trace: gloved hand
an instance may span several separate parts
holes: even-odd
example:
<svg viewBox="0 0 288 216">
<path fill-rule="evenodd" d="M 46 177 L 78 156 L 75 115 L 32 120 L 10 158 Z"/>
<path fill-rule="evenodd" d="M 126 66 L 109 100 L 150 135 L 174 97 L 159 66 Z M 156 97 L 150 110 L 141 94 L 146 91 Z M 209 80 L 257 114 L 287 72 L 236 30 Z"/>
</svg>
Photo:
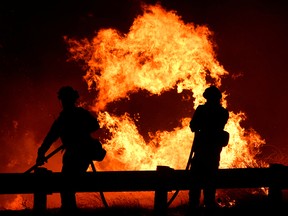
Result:
<svg viewBox="0 0 288 216">
<path fill-rule="evenodd" d="M 38 164 L 40 166 L 47 162 L 47 160 L 44 154 L 40 153 L 39 152 L 36 160 L 36 164 Z"/>
</svg>

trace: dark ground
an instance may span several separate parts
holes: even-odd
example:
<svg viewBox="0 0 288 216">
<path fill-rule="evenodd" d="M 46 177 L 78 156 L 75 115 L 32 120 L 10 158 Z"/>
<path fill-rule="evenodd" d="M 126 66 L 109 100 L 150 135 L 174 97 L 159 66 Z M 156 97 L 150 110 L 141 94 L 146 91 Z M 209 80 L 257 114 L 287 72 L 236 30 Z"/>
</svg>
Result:
<svg viewBox="0 0 288 216">
<path fill-rule="evenodd" d="M 204 208 L 200 208 L 199 212 L 191 213 L 187 213 L 187 206 L 185 206 L 174 208 L 169 208 L 166 216 L 186 216 L 190 215 L 209 216 L 216 216 L 220 215 L 225 216 L 247 216 L 270 215 L 274 216 L 283 215 L 287 215 L 288 210 L 288 206 L 276 207 L 269 207 L 264 205 L 262 206 L 252 206 L 232 207 L 230 208 L 226 207 L 208 211 Z M 113 208 L 104 209 L 106 208 L 92 209 L 80 209 L 78 213 L 64 214 L 60 213 L 59 209 L 50 209 L 43 213 L 36 213 L 31 210 L 20 210 L 16 211 L 14 210 L 0 211 L 0 216 L 60 216 L 64 215 L 85 216 L 90 216 L 94 215 L 101 216 L 114 216 L 118 215 L 129 216 L 159 216 L 151 209 L 132 208 L 126 207 L 117 207 Z"/>
<path fill-rule="evenodd" d="M 262 194 L 256 193 L 251 193 L 245 194 L 239 190 L 236 194 L 241 195 L 234 204 L 229 207 L 229 202 L 225 202 L 224 200 L 219 198 L 217 199 L 219 206 L 226 206 L 224 207 L 220 207 L 216 209 L 210 210 L 205 209 L 204 207 L 200 208 L 198 212 L 189 212 L 188 204 L 185 203 L 176 207 L 168 207 L 166 216 L 267 216 L 273 216 L 288 215 L 288 207 L 287 190 L 282 190 L 282 193 L 272 199 Z M 67 213 L 61 214 L 59 208 L 51 208 L 44 212 L 36 212 L 31 209 L 19 210 L 0 210 L 0 216 L 64 216 L 68 215 L 73 216 L 139 216 L 163 216 L 155 212 L 153 208 L 142 208 L 139 206 L 130 207 L 130 206 L 115 205 L 115 206 L 92 208 L 79 208 L 79 212 Z M 234 193 L 232 196 L 237 196 Z"/>
</svg>

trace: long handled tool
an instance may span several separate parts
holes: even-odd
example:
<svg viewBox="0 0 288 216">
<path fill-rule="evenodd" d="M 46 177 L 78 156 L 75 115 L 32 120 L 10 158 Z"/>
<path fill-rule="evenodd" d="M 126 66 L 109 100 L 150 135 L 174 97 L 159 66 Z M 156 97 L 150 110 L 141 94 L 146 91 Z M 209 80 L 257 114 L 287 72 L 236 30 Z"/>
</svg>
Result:
<svg viewBox="0 0 288 216">
<path fill-rule="evenodd" d="M 64 149 L 64 146 L 62 145 L 60 146 L 54 150 L 45 157 L 45 161 L 46 161 L 60 151 Z M 26 171 L 23 173 L 29 173 L 33 171 L 37 168 L 43 164 L 36 163 L 35 165 L 34 165 Z M 104 192 L 100 192 L 100 195 L 103 203 L 105 207 L 108 207 L 108 205 L 103 193 Z M 96 173 L 96 169 L 94 164 L 92 160 L 90 164 L 94 173 L 95 171 Z"/>
<path fill-rule="evenodd" d="M 59 151 L 64 149 L 64 146 L 62 145 L 60 146 L 54 150 L 45 157 L 45 161 L 46 161 L 53 156 L 58 152 L 59 152 Z M 26 171 L 23 173 L 29 173 L 36 169 L 38 167 L 42 165 L 42 164 L 37 163 L 34 165 Z"/>
</svg>

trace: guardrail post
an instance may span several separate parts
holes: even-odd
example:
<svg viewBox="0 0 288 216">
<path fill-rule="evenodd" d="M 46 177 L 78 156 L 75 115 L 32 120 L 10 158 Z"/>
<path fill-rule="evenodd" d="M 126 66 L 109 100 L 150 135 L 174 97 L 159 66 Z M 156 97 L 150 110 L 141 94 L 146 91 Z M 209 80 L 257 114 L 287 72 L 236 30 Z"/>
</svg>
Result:
<svg viewBox="0 0 288 216">
<path fill-rule="evenodd" d="M 44 191 L 46 190 L 42 190 L 41 187 L 45 187 L 45 185 L 43 185 L 41 186 L 40 186 L 39 190 L 35 191 L 34 195 L 33 206 L 33 211 L 39 213 L 43 212 L 47 210 L 47 192 Z M 40 176 L 47 175 L 47 174 L 52 172 L 53 171 L 47 170 L 48 169 L 43 167 L 39 167 L 34 170 L 35 175 Z M 41 185 L 41 181 L 40 183 L 39 181 L 39 185 Z"/>
<path fill-rule="evenodd" d="M 269 186 L 268 197 L 271 205 L 275 207 L 277 206 L 281 206 L 283 202 L 283 197 L 281 185 L 282 177 L 283 179 L 282 173 L 284 172 L 284 168 L 286 168 L 281 164 L 270 164 L 271 173 L 270 175 L 275 179 L 271 185 Z"/>
<path fill-rule="evenodd" d="M 171 172 L 172 169 L 170 167 L 166 166 L 157 166 L 157 172 L 158 180 L 157 178 L 158 184 L 156 191 L 155 189 L 154 206 L 154 211 L 156 216 L 166 216 L 167 214 L 167 208 L 168 206 L 167 202 L 168 196 L 168 191 L 169 189 L 167 183 L 169 180 L 169 176 Z"/>
</svg>

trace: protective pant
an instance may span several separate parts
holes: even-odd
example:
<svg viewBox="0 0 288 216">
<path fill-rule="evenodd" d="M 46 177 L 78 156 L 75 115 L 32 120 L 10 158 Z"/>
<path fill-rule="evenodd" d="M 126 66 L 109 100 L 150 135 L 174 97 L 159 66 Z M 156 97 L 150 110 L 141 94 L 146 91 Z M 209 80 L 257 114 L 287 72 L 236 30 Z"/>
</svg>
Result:
<svg viewBox="0 0 288 216">
<path fill-rule="evenodd" d="M 73 210 L 77 209 L 76 196 L 76 192 L 72 190 L 73 184 L 73 183 L 77 178 L 77 174 L 85 173 L 87 170 L 91 161 L 86 159 L 79 160 L 79 158 L 69 158 L 64 155 L 63 159 L 63 164 L 61 172 L 63 173 L 64 177 L 65 184 L 65 188 L 60 192 L 61 202 L 61 209 L 64 210 Z"/>
</svg>

